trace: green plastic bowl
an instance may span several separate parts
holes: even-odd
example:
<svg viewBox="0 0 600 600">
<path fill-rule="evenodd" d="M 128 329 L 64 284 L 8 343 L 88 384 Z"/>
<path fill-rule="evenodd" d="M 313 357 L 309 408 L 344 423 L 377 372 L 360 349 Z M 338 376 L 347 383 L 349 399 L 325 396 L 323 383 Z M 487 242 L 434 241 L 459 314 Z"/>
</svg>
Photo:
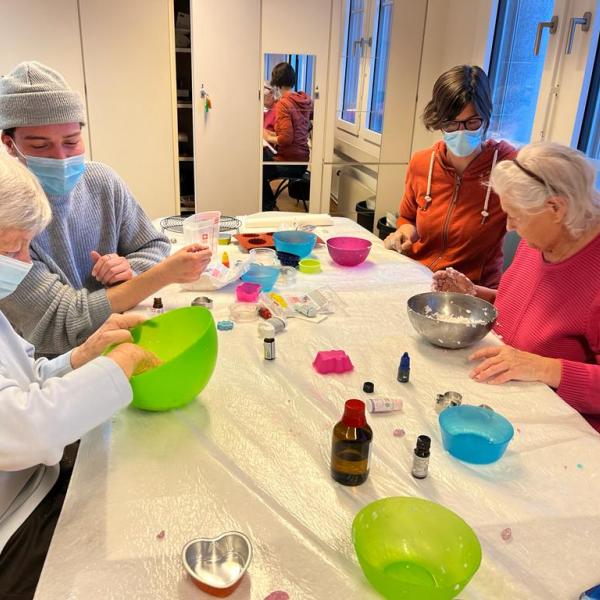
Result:
<svg viewBox="0 0 600 600">
<path fill-rule="evenodd" d="M 154 353 L 163 363 L 159 367 L 130 378 L 130 382 L 133 389 L 133 406 L 144 410 L 155 411 L 165 411 L 180 407 L 193 401 L 208 383 L 216 365 L 218 343 L 216 329 L 212 315 L 207 308 L 191 306 L 174 310 L 148 320 L 132 329 L 131 333 L 136 344 Z"/>
<path fill-rule="evenodd" d="M 482 555 L 479 540 L 469 525 L 456 514 L 440 505 L 423 499 L 412 497 L 390 497 L 373 502 L 362 509 L 355 517 L 352 528 L 353 541 L 359 562 L 367 579 L 374 588 L 386 598 L 397 600 L 448 600 L 456 597 L 469 582 L 480 566 Z"/>
</svg>

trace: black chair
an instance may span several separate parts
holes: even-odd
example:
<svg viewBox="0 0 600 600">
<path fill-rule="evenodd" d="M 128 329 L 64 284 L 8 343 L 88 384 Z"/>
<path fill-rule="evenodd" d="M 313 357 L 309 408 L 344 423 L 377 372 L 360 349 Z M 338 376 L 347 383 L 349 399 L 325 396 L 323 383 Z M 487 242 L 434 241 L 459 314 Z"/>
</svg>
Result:
<svg viewBox="0 0 600 600">
<path fill-rule="evenodd" d="M 276 200 L 283 191 L 288 190 L 288 195 L 298 202 L 302 201 L 305 212 L 308 212 L 308 207 L 307 203 L 310 198 L 310 172 L 306 171 L 301 178 L 291 178 L 283 179 L 278 186 L 274 194 Z"/>
</svg>

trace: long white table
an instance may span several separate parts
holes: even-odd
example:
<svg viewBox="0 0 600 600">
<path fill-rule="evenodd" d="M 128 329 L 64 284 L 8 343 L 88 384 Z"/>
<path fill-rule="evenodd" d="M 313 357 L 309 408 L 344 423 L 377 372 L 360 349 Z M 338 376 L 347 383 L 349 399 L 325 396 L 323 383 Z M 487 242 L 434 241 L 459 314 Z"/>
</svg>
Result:
<svg viewBox="0 0 600 600">
<path fill-rule="evenodd" d="M 314 252 L 323 262 L 322 275 L 300 275 L 295 289 L 305 291 L 329 284 L 347 304 L 348 316 L 338 313 L 320 324 L 290 320 L 288 331 L 277 337 L 277 360 L 265 362 L 256 323 L 236 325 L 233 331 L 219 333 L 219 360 L 211 382 L 194 403 L 180 410 L 156 415 L 128 408 L 83 438 L 71 484 L 36 594 L 36 600 L 183 599 L 210 598 L 195 587 L 181 566 L 181 548 L 190 539 L 237 529 L 251 538 L 255 553 L 247 575 L 231 599 L 262 599 L 275 590 L 286 591 L 293 600 L 364 600 L 378 597 L 366 581 L 357 562 L 351 540 L 351 523 L 357 511 L 372 500 L 395 495 L 414 495 L 434 500 L 457 512 L 475 529 L 484 550 L 481 568 L 460 596 L 461 600 L 576 600 L 580 592 L 600 582 L 600 437 L 564 402 L 544 385 L 519 383 L 491 386 L 469 380 L 468 350 L 446 350 L 430 346 L 411 329 L 406 312 L 406 299 L 430 288 L 430 273 L 421 266 L 388 250 L 373 237 L 374 246 L 367 263 L 352 269 L 333 265 L 324 246 Z M 472 466 L 453 459 L 443 450 L 434 407 L 435 395 L 450 389 L 462 393 L 464 403 L 488 404 L 511 420 L 517 432 L 504 458 L 491 466 Z M 365 485 L 353 488 L 337 485 L 329 476 L 330 431 L 340 417 L 346 398 L 364 398 L 362 383 L 373 380 L 378 395 L 403 398 L 404 410 L 398 414 L 367 417 L 374 433 L 371 473 Z M 320 375 L 310 366 L 318 350 L 346 349 L 356 369 L 344 375 Z M 429 478 L 419 481 L 410 476 L 412 451 L 419 433 L 433 438 Z M 338 234 L 371 235 L 347 219 L 335 219 L 335 226 L 316 230 L 323 239 Z M 166 309 L 188 305 L 197 292 L 182 292 L 174 285 L 161 293 Z M 215 320 L 227 318 L 235 285 L 213 294 Z M 407 350 L 413 359 L 409 385 L 395 381 L 399 358 Z M 513 540 L 504 542 L 500 532 L 510 526 Z M 394 428 L 404 428 L 406 437 L 393 437 Z M 482 343 L 499 343 L 491 335 Z M 231 259 L 237 251 L 227 246 Z"/>
</svg>

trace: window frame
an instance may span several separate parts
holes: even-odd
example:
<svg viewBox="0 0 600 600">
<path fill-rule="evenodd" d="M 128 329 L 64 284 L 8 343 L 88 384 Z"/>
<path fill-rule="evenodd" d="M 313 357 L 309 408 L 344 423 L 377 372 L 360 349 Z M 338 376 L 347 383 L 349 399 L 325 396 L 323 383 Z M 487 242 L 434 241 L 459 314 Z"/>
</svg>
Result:
<svg viewBox="0 0 600 600">
<path fill-rule="evenodd" d="M 357 40 L 350 41 L 350 26 L 351 0 L 346 0 L 344 4 L 344 25 L 343 29 L 344 35 L 344 43 L 342 51 L 342 57 L 344 60 L 340 61 L 340 83 L 338 91 L 337 110 L 336 118 L 337 128 L 357 136 L 360 128 L 360 114 L 361 92 L 363 77 L 364 62 L 362 59 L 362 45 L 360 50 L 361 54 L 359 65 L 357 80 L 357 96 L 355 118 L 354 123 L 342 119 L 345 87 L 348 56 L 355 51 L 355 43 Z M 364 0 L 362 25 L 361 34 L 361 38 L 364 37 L 365 25 L 368 19 L 368 6 L 371 0 Z"/>
<path fill-rule="evenodd" d="M 364 0 L 363 18 L 361 38 L 366 41 L 370 40 L 370 43 L 362 44 L 360 48 L 360 63 L 357 87 L 357 99 L 356 118 L 354 124 L 341 118 L 343 106 L 343 94 L 345 83 L 347 59 L 341 61 L 340 68 L 340 84 L 338 90 L 336 125 L 337 130 L 336 135 L 343 143 L 360 148 L 369 154 L 376 155 L 382 139 L 382 134 L 369 128 L 369 104 L 375 55 L 374 48 L 377 42 L 380 6 L 384 0 Z M 344 4 L 344 26 L 343 30 L 344 38 L 342 54 L 342 58 L 347 57 L 349 43 L 350 14 L 351 0 L 346 0 Z"/>
</svg>

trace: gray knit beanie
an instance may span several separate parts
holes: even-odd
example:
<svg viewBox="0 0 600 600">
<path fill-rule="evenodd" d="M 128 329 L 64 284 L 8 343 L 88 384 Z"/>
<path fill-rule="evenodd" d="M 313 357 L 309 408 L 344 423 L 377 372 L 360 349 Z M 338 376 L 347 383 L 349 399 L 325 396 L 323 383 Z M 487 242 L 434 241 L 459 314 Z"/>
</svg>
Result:
<svg viewBox="0 0 600 600">
<path fill-rule="evenodd" d="M 38 62 L 32 61 L 22 63 L 16 66 L 12 72 L 0 78 L 0 130 L 17 127 L 70 123 L 85 123 L 85 107 L 81 95 L 76 91 L 70 89 L 62 76 L 52 69 Z"/>
</svg>

